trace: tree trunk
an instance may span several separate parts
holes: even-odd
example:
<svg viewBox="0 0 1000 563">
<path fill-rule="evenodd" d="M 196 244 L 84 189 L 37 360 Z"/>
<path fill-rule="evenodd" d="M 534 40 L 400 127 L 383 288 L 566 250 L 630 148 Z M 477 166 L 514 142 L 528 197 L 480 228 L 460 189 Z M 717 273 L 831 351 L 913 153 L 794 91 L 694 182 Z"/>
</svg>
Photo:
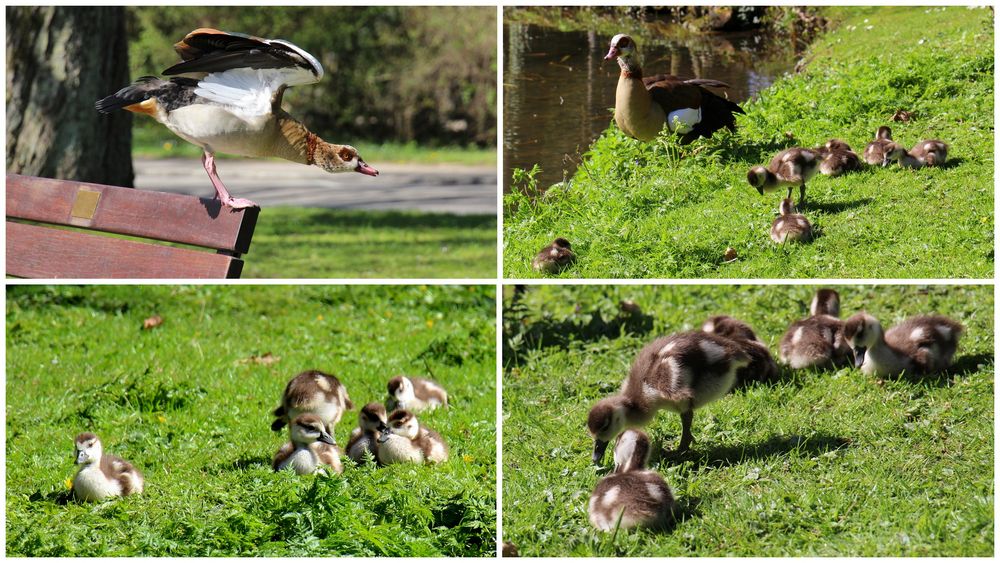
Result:
<svg viewBox="0 0 1000 563">
<path fill-rule="evenodd" d="M 7 57 L 7 172 L 132 187 L 133 183 L 131 152 L 131 114 L 121 111 L 106 116 L 94 109 L 94 102 L 128 84 L 128 44 L 125 29 L 126 14 L 124 7 L 22 7 L 6 7 Z"/>
</svg>

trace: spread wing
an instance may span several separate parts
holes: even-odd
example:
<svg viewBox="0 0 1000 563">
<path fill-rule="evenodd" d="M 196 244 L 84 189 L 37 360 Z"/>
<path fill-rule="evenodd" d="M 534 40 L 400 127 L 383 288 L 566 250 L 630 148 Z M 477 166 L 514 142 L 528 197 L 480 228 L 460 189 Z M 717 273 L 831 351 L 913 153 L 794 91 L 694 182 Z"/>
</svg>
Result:
<svg viewBox="0 0 1000 563">
<path fill-rule="evenodd" d="M 265 39 L 202 27 L 190 33 L 173 47 L 183 60 L 162 72 L 166 75 L 186 75 L 199 80 L 195 94 L 249 116 L 265 115 L 280 107 L 282 94 L 286 87 L 316 83 L 323 77 L 323 69 L 317 59 L 304 50 L 287 41 L 275 39 Z"/>
</svg>

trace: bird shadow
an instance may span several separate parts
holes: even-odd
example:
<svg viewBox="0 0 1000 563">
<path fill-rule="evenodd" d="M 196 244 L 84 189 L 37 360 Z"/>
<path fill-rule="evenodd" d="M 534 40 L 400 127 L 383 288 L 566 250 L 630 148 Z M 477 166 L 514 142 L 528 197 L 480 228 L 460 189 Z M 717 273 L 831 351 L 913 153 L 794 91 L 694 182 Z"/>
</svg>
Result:
<svg viewBox="0 0 1000 563">
<path fill-rule="evenodd" d="M 873 202 L 873 198 L 862 198 L 849 201 L 831 202 L 825 203 L 812 201 L 808 202 L 804 209 L 811 211 L 819 211 L 830 214 L 839 213 L 867 205 Z"/>
<path fill-rule="evenodd" d="M 965 159 L 958 157 L 950 157 L 941 165 L 937 168 L 949 169 L 960 166 L 965 162 Z"/>
<path fill-rule="evenodd" d="M 811 457 L 848 447 L 852 442 L 849 438 L 824 434 L 815 434 L 807 437 L 799 435 L 783 436 L 785 435 L 774 436 L 762 441 L 748 445 L 720 446 L 701 451 L 692 449 L 682 453 L 674 451 L 663 451 L 660 458 L 662 463 L 671 463 L 690 462 L 693 471 L 702 467 L 721 468 L 751 461 L 759 461 L 780 456 L 796 451 Z"/>
<path fill-rule="evenodd" d="M 45 502 L 63 506 L 69 504 L 72 499 L 72 490 L 57 491 L 51 491 L 47 493 L 43 493 L 39 490 L 31 494 L 28 500 L 31 502 Z"/>
<path fill-rule="evenodd" d="M 981 353 L 962 356 L 945 370 L 931 374 L 903 374 L 898 379 L 909 383 L 930 385 L 936 387 L 945 387 L 953 384 L 956 378 L 962 378 L 967 376 L 971 373 L 979 371 L 984 365 L 993 365 L 995 361 L 994 354 Z"/>
<path fill-rule="evenodd" d="M 265 456 L 249 456 L 237 459 L 227 463 L 215 466 L 219 472 L 228 471 L 243 471 L 253 469 L 258 469 L 262 468 L 269 469 L 271 466 L 271 459 Z"/>
</svg>

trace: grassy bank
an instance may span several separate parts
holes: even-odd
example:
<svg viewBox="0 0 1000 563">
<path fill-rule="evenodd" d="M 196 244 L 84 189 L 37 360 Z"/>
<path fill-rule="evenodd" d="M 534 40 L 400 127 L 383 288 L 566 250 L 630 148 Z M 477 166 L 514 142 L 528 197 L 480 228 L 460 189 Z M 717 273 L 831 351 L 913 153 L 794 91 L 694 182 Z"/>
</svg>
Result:
<svg viewBox="0 0 1000 563">
<path fill-rule="evenodd" d="M 680 509 L 678 523 L 667 532 L 621 531 L 615 535 L 596 532 L 587 521 L 586 504 L 596 483 L 608 470 L 589 463 L 593 443 L 586 430 L 587 411 L 596 401 L 616 391 L 641 347 L 658 336 L 695 328 L 710 314 L 731 314 L 750 323 L 773 352 L 790 321 L 805 316 L 814 288 L 785 286 L 529 287 L 514 312 L 506 312 L 503 386 L 504 540 L 514 542 L 524 556 L 990 556 L 994 548 L 993 422 L 994 418 L 993 286 L 947 287 L 891 286 L 839 287 L 845 316 L 864 308 L 888 326 L 912 314 L 938 312 L 960 320 L 967 329 L 949 375 L 904 380 L 880 380 L 853 369 L 783 372 L 779 383 L 754 385 L 731 394 L 695 413 L 693 450 L 680 458 L 665 456 L 651 463 L 672 488 Z M 680 433 L 679 416 L 660 412 L 647 429 L 658 450 L 675 448 Z M 633 299 L 643 312 L 622 322 L 617 303 Z"/>
<path fill-rule="evenodd" d="M 261 213 L 250 251 L 246 257 L 243 278 L 494 278 L 496 270 L 496 216 L 458 215 L 394 211 L 362 211 L 285 207 L 267 208 Z"/>
<path fill-rule="evenodd" d="M 11 556 L 400 556 L 485 556 L 495 552 L 495 348 L 493 287 L 156 286 L 20 287 L 8 289 L 6 389 L 6 555 Z M 288 378 L 313 367 L 337 374 L 357 406 L 339 423 L 334 436 L 343 448 L 363 403 L 384 400 L 386 379 L 397 373 L 430 374 L 448 388 L 453 407 L 421 416 L 420 421 L 443 434 L 451 449 L 450 461 L 437 466 L 356 467 L 347 462 L 342 476 L 299 476 L 271 471 L 270 458 L 288 435 L 270 432 L 271 413 Z M 135 462 L 148 482 L 144 494 L 90 505 L 69 500 L 67 481 L 73 476 L 72 439 L 83 430 L 98 433 L 109 451 Z M 160 315 L 163 325 L 143 331 L 144 319 Z"/>
<path fill-rule="evenodd" d="M 533 277 L 529 262 L 536 252 L 556 236 L 569 238 L 580 258 L 562 277 L 656 278 L 699 277 L 746 278 L 860 278 L 989 277 L 993 270 L 993 11 L 958 7 L 828 8 L 836 29 L 822 36 L 809 50 L 805 71 L 781 80 L 754 102 L 746 103 L 736 133 L 722 132 L 682 148 L 665 135 L 651 144 L 627 138 L 612 125 L 591 147 L 570 183 L 549 187 L 544 197 L 534 197 L 544 186 L 535 186 L 529 174 L 515 174 L 515 193 L 505 197 L 504 273 L 508 277 Z M 909 146 L 930 137 L 950 143 L 948 167 L 915 171 L 879 167 L 837 178 L 818 177 L 808 182 L 809 205 L 802 210 L 818 230 L 819 237 L 809 246 L 774 246 L 767 234 L 779 204 L 779 195 L 760 196 L 747 184 L 746 172 L 788 146 L 816 146 L 835 136 L 845 140 L 860 152 L 880 124 L 891 124 L 896 139 Z M 910 122 L 890 122 L 891 116 L 900 109 L 914 113 Z M 736 250 L 737 260 L 728 263 L 723 256 L 728 246 Z"/>
</svg>

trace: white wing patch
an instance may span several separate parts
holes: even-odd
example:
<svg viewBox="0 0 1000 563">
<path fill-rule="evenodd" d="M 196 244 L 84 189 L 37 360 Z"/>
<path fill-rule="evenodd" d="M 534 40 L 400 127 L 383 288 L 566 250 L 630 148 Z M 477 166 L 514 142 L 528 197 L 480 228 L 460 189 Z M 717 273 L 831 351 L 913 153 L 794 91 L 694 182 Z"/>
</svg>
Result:
<svg viewBox="0 0 1000 563">
<path fill-rule="evenodd" d="M 265 116 L 271 114 L 271 104 L 273 96 L 282 85 L 290 85 L 303 84 L 301 74 L 307 74 L 315 83 L 315 76 L 300 67 L 276 69 L 252 69 L 246 68 L 232 69 L 219 73 L 211 73 L 201 80 L 194 92 L 198 96 L 227 107 L 235 113 L 247 117 Z"/>
</svg>

